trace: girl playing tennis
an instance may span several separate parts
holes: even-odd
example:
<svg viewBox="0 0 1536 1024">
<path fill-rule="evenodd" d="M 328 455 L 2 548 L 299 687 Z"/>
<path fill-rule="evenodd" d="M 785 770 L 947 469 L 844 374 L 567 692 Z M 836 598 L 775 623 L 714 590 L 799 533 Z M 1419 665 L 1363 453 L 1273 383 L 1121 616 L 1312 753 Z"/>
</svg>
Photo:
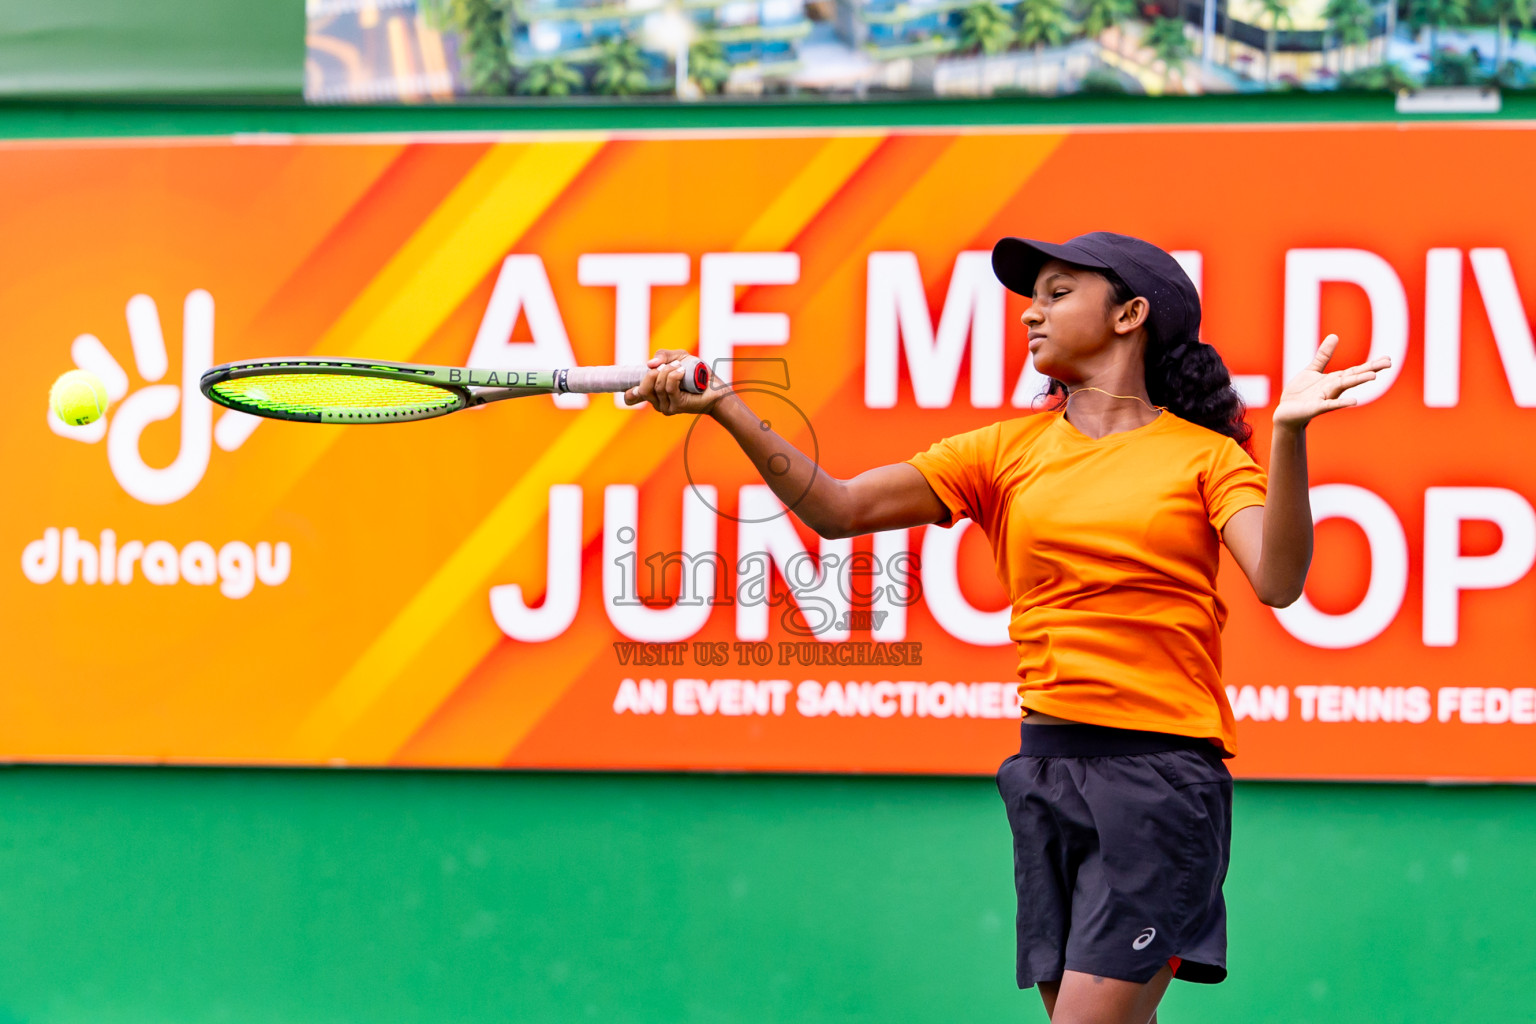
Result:
<svg viewBox="0 0 1536 1024">
<path fill-rule="evenodd" d="M 771 431 L 729 390 L 690 395 L 680 390 L 681 370 L 664 366 L 687 353 L 659 351 L 644 381 L 625 395 L 630 404 L 647 401 L 664 413 L 709 413 L 732 434 L 774 492 L 822 537 L 833 538 L 970 519 L 984 529 L 1012 603 L 1010 637 L 1017 644 L 1022 718 L 1020 750 L 998 770 L 998 783 L 1014 836 L 1019 987 L 1038 986 L 1053 1024 L 1149 1024 L 1171 979 L 1213 983 L 1225 978 L 1226 921 L 1222 887 L 1228 864 L 1232 783 L 1222 759 L 1234 755 L 1234 720 L 1221 679 L 1220 633 L 1228 612 L 1214 585 L 1223 540 L 1263 603 L 1282 608 L 1301 596 L 1313 549 L 1304 428 L 1317 415 L 1357 404 L 1347 393 L 1390 365 L 1387 358 L 1327 373 L 1338 338 L 1327 337 L 1311 364 L 1287 385 L 1275 409 L 1269 478 L 1249 455 L 1244 408 L 1218 353 L 1199 340 L 1200 306 L 1196 289 L 1172 256 L 1144 240 L 1096 231 L 1059 245 L 1008 237 L 993 249 L 993 268 L 1005 287 L 1033 299 L 1023 318 L 1035 367 L 1051 379 L 1049 409 L 942 440 L 908 461 L 836 480 Z"/>
</svg>

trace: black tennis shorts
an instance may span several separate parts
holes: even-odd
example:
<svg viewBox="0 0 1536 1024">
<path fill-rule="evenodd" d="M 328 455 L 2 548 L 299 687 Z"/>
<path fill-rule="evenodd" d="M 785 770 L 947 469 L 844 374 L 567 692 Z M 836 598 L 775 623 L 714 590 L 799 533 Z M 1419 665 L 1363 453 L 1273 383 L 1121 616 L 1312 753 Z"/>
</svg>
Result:
<svg viewBox="0 0 1536 1024">
<path fill-rule="evenodd" d="M 1216 747 L 1208 741 L 1157 733 L 1083 725 L 1021 725 L 1021 751 L 1003 762 L 996 777 L 1013 834 L 1017 913 L 1017 981 L 1020 988 L 1062 979 L 1064 969 L 1145 984 L 1165 965 L 1172 965 L 1177 979 L 1214 984 L 1226 978 L 1226 915 L 1222 889 L 1229 861 L 1232 781 Z"/>
</svg>

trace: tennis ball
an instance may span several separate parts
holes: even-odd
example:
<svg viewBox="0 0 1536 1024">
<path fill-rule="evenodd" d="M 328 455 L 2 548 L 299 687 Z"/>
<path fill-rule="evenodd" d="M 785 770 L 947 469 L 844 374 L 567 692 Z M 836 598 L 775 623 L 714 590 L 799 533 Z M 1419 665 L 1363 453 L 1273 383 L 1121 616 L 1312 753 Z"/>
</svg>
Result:
<svg viewBox="0 0 1536 1024">
<path fill-rule="evenodd" d="M 77 426 L 89 424 L 99 419 L 106 411 L 109 401 L 105 385 L 96 375 L 83 370 L 76 369 L 65 373 L 56 380 L 50 391 L 50 405 L 55 414 L 66 424 Z"/>
</svg>

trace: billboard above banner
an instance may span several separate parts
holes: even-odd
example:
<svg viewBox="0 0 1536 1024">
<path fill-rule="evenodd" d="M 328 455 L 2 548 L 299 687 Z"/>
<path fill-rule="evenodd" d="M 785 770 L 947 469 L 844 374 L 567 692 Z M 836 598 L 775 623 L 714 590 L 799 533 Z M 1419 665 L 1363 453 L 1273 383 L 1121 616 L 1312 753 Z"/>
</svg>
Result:
<svg viewBox="0 0 1536 1024">
<path fill-rule="evenodd" d="M 1361 407 L 1309 430 L 1317 548 L 1305 598 L 1285 610 L 1262 606 L 1230 559 L 1223 562 L 1225 680 L 1238 720 L 1241 777 L 1536 780 L 1535 468 L 1536 360 L 1529 306 L 1536 287 L 1536 224 L 1524 211 L 1536 141 L 1516 129 L 1330 129 L 837 134 L 745 137 L 267 140 L 13 144 L 0 150 L 0 315 L 20 397 L 1 412 L 0 459 L 12 499 L 1 510 L 0 758 L 198 763 L 989 773 L 1018 741 L 1008 609 L 980 530 L 927 528 L 826 542 L 787 515 L 721 427 L 593 396 L 524 399 L 421 423 L 339 427 L 257 420 L 211 406 L 195 389 L 204 368 L 240 358 L 315 354 L 498 369 L 640 362 L 655 348 L 685 348 L 725 367 L 756 413 L 837 477 L 907 458 L 939 438 L 1031 411 L 1042 386 L 1017 325 L 1025 304 L 991 276 L 986 253 L 1001 235 L 1063 238 L 1102 227 L 1142 236 L 1175 253 L 1204 293 L 1205 327 L 1250 403 L 1259 461 L 1266 464 L 1271 402 L 1326 331 L 1340 334 L 1343 364 L 1390 354 L 1394 368 L 1361 391 Z M 49 382 L 75 365 L 97 372 L 114 398 L 106 420 L 73 429 L 46 414 Z"/>
<path fill-rule="evenodd" d="M 1410 6 L 1406 0 L 1229 0 L 1163 0 L 1138 4 L 1123 0 L 309 0 L 305 96 L 317 103 L 442 102 L 465 96 L 548 104 L 595 98 L 706 99 L 1050 96 L 1077 94 L 1199 95 L 1334 89 L 1395 91 L 1426 86 L 1535 85 L 1536 46 L 1511 29 L 1509 10 L 1492 3 L 1442 12 Z"/>
</svg>

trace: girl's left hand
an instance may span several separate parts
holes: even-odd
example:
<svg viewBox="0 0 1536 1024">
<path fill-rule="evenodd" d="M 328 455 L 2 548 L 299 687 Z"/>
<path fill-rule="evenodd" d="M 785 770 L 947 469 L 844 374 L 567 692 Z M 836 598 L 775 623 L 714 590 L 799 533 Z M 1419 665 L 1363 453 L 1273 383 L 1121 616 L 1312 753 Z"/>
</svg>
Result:
<svg viewBox="0 0 1536 1024">
<path fill-rule="evenodd" d="M 1287 384 L 1273 415 L 1274 424 L 1278 427 L 1303 428 L 1315 417 L 1329 411 L 1358 405 L 1354 396 L 1342 397 L 1351 389 L 1376 378 L 1378 372 L 1391 366 L 1390 357 L 1383 357 L 1339 371 L 1325 372 L 1338 342 L 1338 336 L 1331 334 L 1325 338 L 1316 355 L 1306 368 Z"/>
</svg>

